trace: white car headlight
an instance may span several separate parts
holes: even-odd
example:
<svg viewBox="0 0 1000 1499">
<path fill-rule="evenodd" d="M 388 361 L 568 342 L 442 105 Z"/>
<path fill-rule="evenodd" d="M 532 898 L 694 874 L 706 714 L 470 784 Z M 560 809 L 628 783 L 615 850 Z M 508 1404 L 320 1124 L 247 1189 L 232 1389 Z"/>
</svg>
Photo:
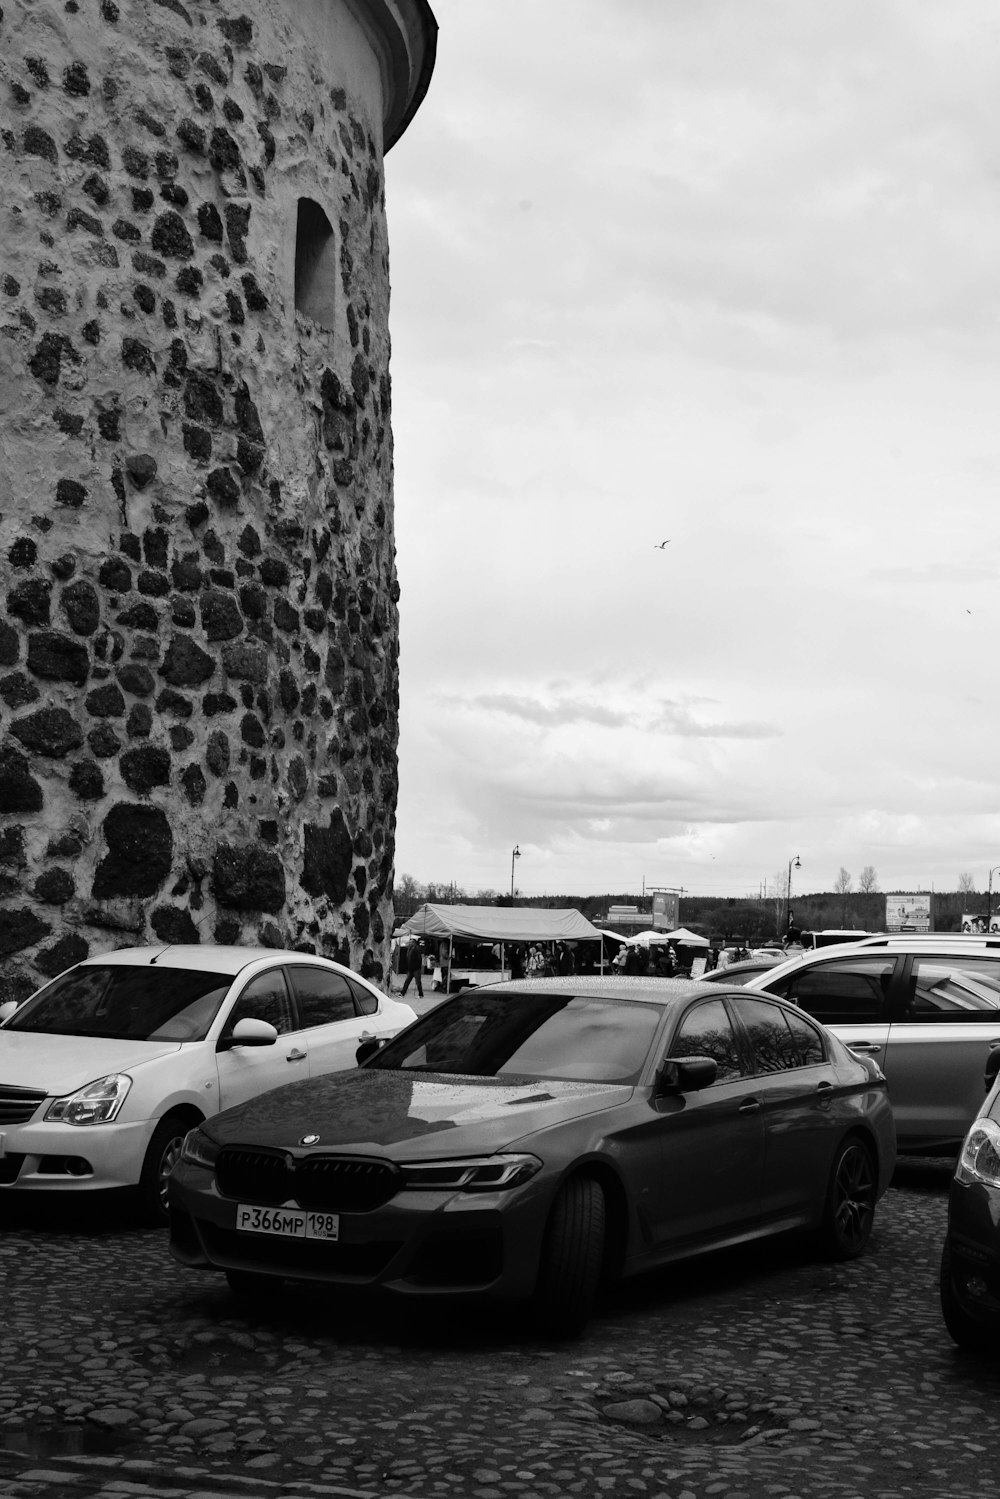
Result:
<svg viewBox="0 0 1000 1499">
<path fill-rule="evenodd" d="M 57 1099 L 46 1112 L 45 1120 L 80 1125 L 102 1124 L 113 1121 L 118 1114 L 132 1085 L 132 1078 L 126 1074 L 113 1074 L 96 1079 L 65 1098 Z"/>
<path fill-rule="evenodd" d="M 1000 1126 L 989 1117 L 981 1117 L 974 1122 L 967 1135 L 963 1145 L 956 1170 L 956 1179 L 965 1183 L 978 1182 L 1000 1188 Z"/>
</svg>

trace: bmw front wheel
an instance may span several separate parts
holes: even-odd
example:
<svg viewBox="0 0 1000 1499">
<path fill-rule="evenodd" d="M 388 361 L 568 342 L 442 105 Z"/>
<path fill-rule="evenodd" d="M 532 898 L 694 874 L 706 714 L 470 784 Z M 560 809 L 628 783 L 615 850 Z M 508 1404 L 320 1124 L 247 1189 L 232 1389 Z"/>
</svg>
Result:
<svg viewBox="0 0 1000 1499">
<path fill-rule="evenodd" d="M 534 1301 L 537 1320 L 545 1331 L 556 1337 L 573 1337 L 581 1332 L 589 1317 L 601 1278 L 606 1232 L 606 1206 L 604 1193 L 599 1183 L 590 1177 L 574 1176 L 564 1184 L 555 1199 L 545 1234 Z"/>
</svg>

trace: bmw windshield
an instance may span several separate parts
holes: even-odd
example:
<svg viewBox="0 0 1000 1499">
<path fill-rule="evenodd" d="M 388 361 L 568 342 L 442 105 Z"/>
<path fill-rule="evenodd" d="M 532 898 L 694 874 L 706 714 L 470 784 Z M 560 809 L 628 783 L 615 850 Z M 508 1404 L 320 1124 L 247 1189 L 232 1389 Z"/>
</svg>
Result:
<svg viewBox="0 0 1000 1499">
<path fill-rule="evenodd" d="M 656 1004 L 567 995 L 541 997 L 537 992 L 492 994 L 486 990 L 472 990 L 432 1010 L 364 1064 L 369 1068 L 428 1071 L 469 1076 L 505 1076 L 626 1083 L 634 1083 L 641 1073 L 664 1012 Z"/>
</svg>

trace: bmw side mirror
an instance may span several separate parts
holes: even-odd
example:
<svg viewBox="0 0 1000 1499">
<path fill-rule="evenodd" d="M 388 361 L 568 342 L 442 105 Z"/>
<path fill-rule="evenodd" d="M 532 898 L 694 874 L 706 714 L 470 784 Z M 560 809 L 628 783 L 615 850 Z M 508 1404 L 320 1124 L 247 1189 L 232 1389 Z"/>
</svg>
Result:
<svg viewBox="0 0 1000 1499">
<path fill-rule="evenodd" d="M 257 1047 L 274 1045 L 278 1038 L 278 1032 L 275 1026 L 265 1021 L 253 1018 L 245 1018 L 238 1021 L 230 1035 L 220 1038 L 217 1047 L 218 1052 L 244 1046 Z"/>
<path fill-rule="evenodd" d="M 8 1001 L 0 1006 L 0 1023 L 7 1021 L 10 1017 L 14 1015 L 19 1007 L 17 1001 Z"/>
<path fill-rule="evenodd" d="M 682 1094 L 689 1091 L 697 1091 L 713 1084 L 717 1078 L 718 1066 L 715 1059 L 705 1056 L 691 1056 L 673 1059 L 668 1057 L 662 1064 L 657 1076 L 657 1093 L 668 1095 Z"/>
</svg>

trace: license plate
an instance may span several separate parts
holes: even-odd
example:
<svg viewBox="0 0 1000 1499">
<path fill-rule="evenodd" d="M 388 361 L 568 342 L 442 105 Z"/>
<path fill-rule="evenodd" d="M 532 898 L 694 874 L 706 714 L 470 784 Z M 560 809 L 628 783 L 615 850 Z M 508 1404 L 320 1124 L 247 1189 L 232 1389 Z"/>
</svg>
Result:
<svg viewBox="0 0 1000 1499">
<path fill-rule="evenodd" d="M 239 1205 L 236 1214 L 236 1227 L 238 1231 L 289 1237 L 335 1241 L 339 1239 L 339 1215 L 335 1214 Z"/>
</svg>

